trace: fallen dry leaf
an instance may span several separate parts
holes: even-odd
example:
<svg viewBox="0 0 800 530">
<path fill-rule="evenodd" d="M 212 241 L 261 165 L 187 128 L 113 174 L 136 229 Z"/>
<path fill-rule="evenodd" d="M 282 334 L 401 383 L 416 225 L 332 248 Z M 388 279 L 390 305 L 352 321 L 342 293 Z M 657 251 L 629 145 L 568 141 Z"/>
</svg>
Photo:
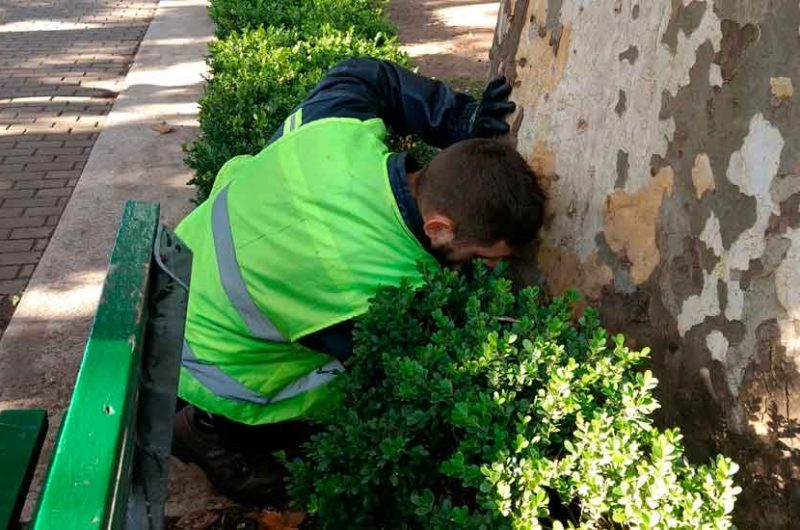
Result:
<svg viewBox="0 0 800 530">
<path fill-rule="evenodd" d="M 288 511 L 284 513 L 284 519 L 288 525 L 298 527 L 302 524 L 305 519 L 306 515 L 304 512 L 298 511 Z"/>
<path fill-rule="evenodd" d="M 297 511 L 290 511 L 283 513 L 270 510 L 264 510 L 256 518 L 259 523 L 260 530 L 298 530 L 299 526 L 305 520 L 305 513 Z"/>
<path fill-rule="evenodd" d="M 165 121 L 161 121 L 160 123 L 157 123 L 151 126 L 151 129 L 160 134 L 167 134 L 175 129 Z"/>
<path fill-rule="evenodd" d="M 174 528 L 177 530 L 205 530 L 220 519 L 220 514 L 214 511 L 199 510 L 201 511 L 192 512 L 181 517 L 176 523 Z"/>
</svg>

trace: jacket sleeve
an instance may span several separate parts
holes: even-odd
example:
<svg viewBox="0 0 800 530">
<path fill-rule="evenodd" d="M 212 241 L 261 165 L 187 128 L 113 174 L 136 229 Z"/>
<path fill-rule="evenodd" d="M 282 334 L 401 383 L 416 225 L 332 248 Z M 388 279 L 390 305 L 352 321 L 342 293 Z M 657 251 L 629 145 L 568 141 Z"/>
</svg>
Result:
<svg viewBox="0 0 800 530">
<path fill-rule="evenodd" d="M 444 148 L 455 142 L 469 137 L 469 122 L 477 105 L 471 96 L 455 91 L 442 82 L 416 74 L 391 62 L 367 58 L 352 58 L 342 62 L 328 72 L 323 79 L 302 104 L 304 121 L 332 117 L 355 117 L 361 119 L 381 118 L 393 132 L 401 135 L 416 134 L 433 146 Z"/>
<path fill-rule="evenodd" d="M 321 330 L 299 339 L 300 344 L 306 347 L 322 353 L 325 353 L 337 359 L 341 362 L 345 362 L 351 355 L 353 350 L 353 339 L 352 335 L 354 328 L 354 320 L 348 320 Z"/>
</svg>

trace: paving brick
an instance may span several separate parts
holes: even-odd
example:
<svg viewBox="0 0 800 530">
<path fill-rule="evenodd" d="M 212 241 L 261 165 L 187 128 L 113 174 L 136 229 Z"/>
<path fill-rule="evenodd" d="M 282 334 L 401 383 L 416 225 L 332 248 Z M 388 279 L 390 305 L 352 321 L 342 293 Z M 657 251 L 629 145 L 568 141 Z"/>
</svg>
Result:
<svg viewBox="0 0 800 530">
<path fill-rule="evenodd" d="M 36 122 L 36 117 L 22 116 L 17 115 L 13 117 L 7 116 L 0 117 L 0 126 L 5 125 L 9 125 L 32 124 Z"/>
<path fill-rule="evenodd" d="M 44 171 L 50 171 L 69 170 L 73 168 L 73 162 L 48 162 L 46 163 L 32 163 L 26 164 L 26 170 L 35 171 L 33 172 Z"/>
<path fill-rule="evenodd" d="M 44 207 L 26 208 L 24 215 L 29 217 L 34 216 L 60 216 L 63 211 L 63 207 L 59 206 L 52 207 Z M 2 212 L 1 208 L 0 212 Z"/>
<path fill-rule="evenodd" d="M 49 243 L 49 239 L 36 239 L 34 245 L 33 250 L 42 251 L 44 251 Z"/>
<path fill-rule="evenodd" d="M 52 132 L 54 124 L 50 123 L 33 123 L 31 124 L 13 124 L 8 128 L 16 133 L 35 133 Z"/>
<path fill-rule="evenodd" d="M 3 202 L 2 208 L 12 207 L 29 208 L 27 209 L 38 208 L 46 208 L 55 207 L 58 203 L 58 199 L 54 197 L 44 197 L 42 198 L 32 198 L 12 199 L 8 199 Z"/>
<path fill-rule="evenodd" d="M 41 110 L 33 110 L 25 109 L 17 112 L 17 118 L 30 118 L 34 120 L 37 118 L 42 118 L 50 114 L 49 109 Z"/>
<path fill-rule="evenodd" d="M 33 263 L 37 263 L 41 256 L 41 252 L 35 251 L 31 251 L 27 252 L 16 252 L 0 253 L 0 265 L 9 265 Z"/>
<path fill-rule="evenodd" d="M 37 190 L 26 190 L 13 189 L 9 190 L 0 190 L 0 199 L 8 199 L 2 202 L 4 205 L 8 203 L 8 200 L 12 200 L 26 198 L 32 198 Z"/>
<path fill-rule="evenodd" d="M 69 181 L 66 179 L 47 179 L 45 180 L 37 180 L 19 181 L 16 186 L 16 189 L 29 189 L 52 188 L 60 188 L 66 186 Z"/>
<path fill-rule="evenodd" d="M 51 171 L 47 172 L 45 178 L 50 179 L 59 178 L 66 179 L 75 178 L 79 178 L 82 172 L 81 170 L 69 170 L 67 171 Z"/>
<path fill-rule="evenodd" d="M 0 180 L 6 181 L 10 181 L 14 182 L 16 181 L 27 180 L 44 179 L 47 173 L 43 172 L 31 172 L 22 171 L 18 172 L 0 174 Z"/>
<path fill-rule="evenodd" d="M 51 226 L 47 227 L 29 228 L 20 228 L 14 229 L 10 232 L 9 239 L 15 239 L 44 238 L 49 238 L 52 234 L 54 227 Z"/>
<path fill-rule="evenodd" d="M 23 215 L 23 208 L 11 207 L 4 207 L 0 209 L 0 218 L 12 218 L 19 217 Z"/>
<path fill-rule="evenodd" d="M 63 145 L 64 141 L 52 141 L 47 140 L 43 141 L 21 141 L 17 142 L 16 147 L 19 148 L 29 148 L 33 149 L 54 148 L 59 148 Z"/>
<path fill-rule="evenodd" d="M 13 279 L 17 277 L 21 267 L 17 265 L 10 265 L 6 266 L 0 266 L 0 280 L 8 280 Z"/>
<path fill-rule="evenodd" d="M 38 148 L 36 152 L 40 155 L 53 155 L 57 156 L 70 155 L 83 155 L 83 147 L 59 147 L 49 148 L 45 147 L 43 148 Z M 0 150 L 0 154 L 1 156 L 4 150 Z"/>
<path fill-rule="evenodd" d="M 43 216 L 29 217 L 19 216 L 21 217 L 8 217 L 0 218 L 0 228 L 17 228 L 40 227 L 46 223 L 47 218 Z"/>
<path fill-rule="evenodd" d="M 21 278 L 30 278 L 35 270 L 35 264 L 26 264 L 21 267 L 17 275 Z"/>
<path fill-rule="evenodd" d="M 79 133 L 69 134 L 69 142 L 74 143 L 75 141 L 86 140 L 92 140 L 92 146 L 97 137 L 97 134 L 91 134 L 84 132 Z"/>
<path fill-rule="evenodd" d="M 73 127 L 79 120 L 80 116 L 54 116 L 45 117 L 41 120 L 43 121 L 51 122 L 59 126 Z"/>
<path fill-rule="evenodd" d="M 42 250 L 44 249 L 34 249 L 35 240 L 31 239 L 20 239 L 18 240 L 0 240 L 0 253 L 11 252 L 24 252 L 34 250 Z"/>
<path fill-rule="evenodd" d="M 27 284 L 27 279 L 21 279 L 17 280 L 12 280 L 0 281 L 0 294 L 18 294 L 22 292 Z"/>
<path fill-rule="evenodd" d="M 23 156 L 31 155 L 35 152 L 33 148 L 23 148 L 15 147 L 13 148 L 0 148 L 0 157 L 4 157 Z M 57 154 L 55 153 L 45 153 L 48 154 Z"/>
<path fill-rule="evenodd" d="M 55 156 L 51 155 L 34 155 L 30 156 L 11 156 L 7 157 L 3 160 L 3 164 L 24 164 L 30 166 L 30 164 L 51 163 L 55 161 Z"/>
<path fill-rule="evenodd" d="M 39 198 L 66 197 L 69 197 L 72 192 L 72 188 L 52 188 L 50 189 L 41 189 L 36 191 L 36 197 Z M 0 191 L 0 196 L 2 196 L 2 191 Z"/>
</svg>

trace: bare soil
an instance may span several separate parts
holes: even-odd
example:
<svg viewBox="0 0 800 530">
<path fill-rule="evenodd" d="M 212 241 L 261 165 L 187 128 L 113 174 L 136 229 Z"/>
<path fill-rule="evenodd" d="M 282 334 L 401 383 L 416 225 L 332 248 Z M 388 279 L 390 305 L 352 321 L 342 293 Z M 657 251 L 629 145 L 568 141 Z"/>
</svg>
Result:
<svg viewBox="0 0 800 530">
<path fill-rule="evenodd" d="M 499 5 L 498 1 L 474 0 L 391 0 L 387 12 L 388 18 L 398 26 L 399 35 L 405 51 L 411 55 L 413 63 L 419 67 L 420 73 L 448 81 L 458 88 L 462 89 L 485 83 L 488 76 L 489 53 L 492 43 Z"/>
</svg>

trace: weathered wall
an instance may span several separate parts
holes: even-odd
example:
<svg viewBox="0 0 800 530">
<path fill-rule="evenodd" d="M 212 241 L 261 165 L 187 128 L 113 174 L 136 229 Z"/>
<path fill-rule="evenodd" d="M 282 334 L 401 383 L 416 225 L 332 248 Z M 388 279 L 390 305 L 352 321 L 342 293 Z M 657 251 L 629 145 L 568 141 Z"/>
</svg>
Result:
<svg viewBox="0 0 800 530">
<path fill-rule="evenodd" d="M 492 69 L 515 80 L 513 97 L 520 107 L 513 123 L 519 149 L 543 176 L 551 198 L 550 217 L 529 280 L 543 282 L 553 293 L 575 286 L 598 306 L 609 328 L 626 333 L 634 343 L 654 347 L 654 368 L 661 381 L 662 421 L 682 426 L 693 458 L 702 459 L 721 449 L 738 459 L 747 488 L 737 507 L 742 528 L 800 528 L 800 205 L 800 5 L 797 0 L 503 0 L 492 56 Z"/>
</svg>

